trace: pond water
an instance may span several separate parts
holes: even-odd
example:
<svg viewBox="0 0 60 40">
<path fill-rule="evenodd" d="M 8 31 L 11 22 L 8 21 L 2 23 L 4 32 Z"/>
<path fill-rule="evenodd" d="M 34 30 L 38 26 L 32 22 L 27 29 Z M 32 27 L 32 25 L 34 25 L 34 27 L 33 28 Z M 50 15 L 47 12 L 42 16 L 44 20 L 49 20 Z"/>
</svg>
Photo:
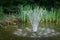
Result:
<svg viewBox="0 0 60 40">
<path fill-rule="evenodd" d="M 32 30 L 32 27 L 28 27 L 22 28 L 17 29 L 12 32 L 10 30 L 9 32 L 7 31 L 0 32 L 0 39 L 3 40 L 60 40 L 60 31 L 59 33 L 60 28 L 59 30 L 60 25 L 58 25 L 51 23 L 41 23 L 39 27 L 38 26 L 38 30 L 35 34 Z"/>
</svg>

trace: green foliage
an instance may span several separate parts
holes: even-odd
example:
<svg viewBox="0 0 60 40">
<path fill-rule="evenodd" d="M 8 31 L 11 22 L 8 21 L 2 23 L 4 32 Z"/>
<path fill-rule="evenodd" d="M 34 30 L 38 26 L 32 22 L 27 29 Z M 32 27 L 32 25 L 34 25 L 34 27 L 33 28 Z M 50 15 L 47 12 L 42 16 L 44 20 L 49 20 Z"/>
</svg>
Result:
<svg viewBox="0 0 60 40">
<path fill-rule="evenodd" d="M 3 14 L 3 10 L 1 6 L 0 9 L 0 20 L 3 20 L 5 15 Z"/>
<path fill-rule="evenodd" d="M 26 13 L 23 12 L 24 8 L 23 5 L 20 5 L 18 6 L 19 10 L 19 17 L 24 21 L 26 21 L 27 17 Z"/>
<path fill-rule="evenodd" d="M 0 4 L 10 5 L 21 4 L 21 3 L 26 5 L 27 4 L 34 4 L 35 3 L 40 5 L 43 6 L 50 7 L 48 6 L 53 7 L 57 7 L 55 6 L 59 7 L 60 5 L 60 1 L 58 0 L 53 1 L 55 0 L 0 0 Z"/>
</svg>

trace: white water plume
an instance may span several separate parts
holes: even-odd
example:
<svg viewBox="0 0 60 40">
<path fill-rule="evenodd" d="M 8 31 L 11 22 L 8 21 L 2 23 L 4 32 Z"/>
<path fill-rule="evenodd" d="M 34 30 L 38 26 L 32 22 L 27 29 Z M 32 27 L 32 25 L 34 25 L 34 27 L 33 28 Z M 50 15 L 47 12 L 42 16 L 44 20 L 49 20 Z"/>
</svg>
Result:
<svg viewBox="0 0 60 40">
<path fill-rule="evenodd" d="M 46 9 L 40 8 L 36 8 L 32 10 L 28 10 L 27 14 L 31 22 L 32 28 L 33 28 L 33 32 L 36 32 L 38 28 L 38 25 L 40 21 L 42 15 L 46 13 L 47 13 Z"/>
</svg>

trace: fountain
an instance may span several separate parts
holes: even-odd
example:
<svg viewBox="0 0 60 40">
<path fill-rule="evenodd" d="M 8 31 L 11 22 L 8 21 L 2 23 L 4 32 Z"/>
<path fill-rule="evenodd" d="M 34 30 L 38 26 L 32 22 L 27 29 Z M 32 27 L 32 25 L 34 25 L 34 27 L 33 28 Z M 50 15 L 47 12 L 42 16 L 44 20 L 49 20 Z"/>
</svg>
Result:
<svg viewBox="0 0 60 40">
<path fill-rule="evenodd" d="M 33 32 L 37 32 L 39 23 L 42 15 L 48 12 L 45 10 L 47 9 L 43 10 L 43 8 L 38 9 L 40 8 L 36 8 L 32 10 L 29 10 L 27 14 L 31 22 L 32 28 L 33 28 Z"/>
<path fill-rule="evenodd" d="M 53 29 L 46 28 L 42 28 L 38 26 L 41 19 L 44 14 L 48 13 L 47 10 L 42 8 L 37 7 L 32 10 L 32 9 L 26 11 L 26 10 L 21 11 L 25 14 L 23 15 L 27 15 L 31 23 L 32 27 L 33 28 L 28 28 L 28 27 L 23 30 L 24 29 L 16 29 L 18 30 L 14 31 L 14 34 L 19 35 L 17 36 L 30 37 L 43 37 L 41 36 L 46 37 L 53 36 L 57 34 L 60 34 L 59 32 L 55 32 L 55 30 Z M 28 31 L 29 32 L 31 32 L 30 36 L 29 34 Z"/>
</svg>

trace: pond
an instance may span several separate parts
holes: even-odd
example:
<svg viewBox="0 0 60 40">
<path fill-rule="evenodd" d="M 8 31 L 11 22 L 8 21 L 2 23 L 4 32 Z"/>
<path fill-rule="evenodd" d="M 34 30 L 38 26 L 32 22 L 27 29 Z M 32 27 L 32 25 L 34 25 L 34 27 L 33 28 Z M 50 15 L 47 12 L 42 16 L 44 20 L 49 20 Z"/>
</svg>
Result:
<svg viewBox="0 0 60 40">
<path fill-rule="evenodd" d="M 38 36 L 31 37 L 32 33 L 33 32 L 29 32 L 32 30 L 32 27 L 26 27 L 22 28 L 24 27 L 16 29 L 13 31 L 5 31 L 4 29 L 2 30 L 1 28 L 0 32 L 1 30 L 0 35 L 0 40 L 60 40 L 60 34 L 59 33 L 60 29 L 60 25 L 53 23 L 40 23 L 39 28 L 40 28 L 39 31 L 40 31 L 42 28 L 45 33 L 45 31 L 44 30 L 48 29 L 46 30 L 52 31 L 52 29 L 54 33 L 54 31 L 59 32 L 55 35 L 51 35 L 53 34 L 48 35 L 47 33 L 48 36 L 47 37 L 43 36 L 38 37 Z M 13 33 L 16 32 L 18 33 L 18 35 Z M 23 31 L 22 35 L 20 32 L 23 30 Z M 26 32 L 27 34 L 28 32 L 28 36 L 26 36 Z M 25 34 L 24 33 L 25 36 L 21 36 L 23 35 L 24 32 Z M 40 33 L 38 32 L 37 32 L 38 35 Z M 21 31 L 17 31 L 18 30 L 19 30 Z M 45 29 L 43 28 L 47 28 Z M 52 33 L 51 31 L 50 33 Z M 53 30 L 53 29 L 54 29 L 55 30 Z M 20 34 L 21 34 L 21 35 L 20 36 Z M 41 35 L 42 35 L 42 34 L 41 33 Z M 21 30 L 21 29 L 22 29 L 22 30 Z"/>
</svg>

